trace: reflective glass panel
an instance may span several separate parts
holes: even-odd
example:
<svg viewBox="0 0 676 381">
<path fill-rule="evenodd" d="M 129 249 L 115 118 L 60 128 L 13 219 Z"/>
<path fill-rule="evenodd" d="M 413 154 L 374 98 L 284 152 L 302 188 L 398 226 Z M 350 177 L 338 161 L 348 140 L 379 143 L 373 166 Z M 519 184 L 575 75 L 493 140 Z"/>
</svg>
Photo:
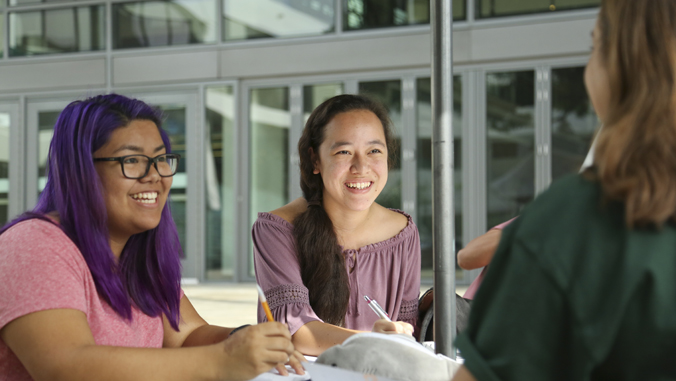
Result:
<svg viewBox="0 0 676 381">
<path fill-rule="evenodd" d="M 0 11 L 0 57 L 1 59 L 3 57 L 4 49 L 4 38 L 5 30 L 4 15 L 2 11 Z M 0 10 L 2 9 L 2 6 L 0 6 Z"/>
<path fill-rule="evenodd" d="M 514 217 L 519 214 L 522 208 L 533 199 L 535 179 L 534 146 L 534 71 L 529 71 L 490 73 L 486 75 L 487 112 L 486 119 L 487 147 L 487 229 Z"/>
<path fill-rule="evenodd" d="M 424 24 L 429 24 L 430 20 L 430 2 L 426 0 L 343 0 L 343 30 L 356 30 Z M 466 6 L 464 0 L 457 0 L 453 2 L 453 16 L 454 20 L 466 20 Z"/>
<path fill-rule="evenodd" d="M 249 117 L 250 151 L 250 218 L 251 225 L 256 220 L 258 212 L 268 212 L 289 203 L 289 131 L 291 124 L 291 117 L 289 107 L 289 87 L 283 87 L 254 89 L 250 90 Z M 250 247 L 249 275 L 253 276 L 252 255 L 253 251 Z"/>
<path fill-rule="evenodd" d="M 10 113 L 0 111 L 0 226 L 4 225 L 7 221 L 8 217 L 9 176 L 10 142 L 9 144 L 10 126 Z"/>
<path fill-rule="evenodd" d="M 53 136 L 54 125 L 61 111 L 61 110 L 56 111 L 50 110 L 52 111 L 40 111 L 38 114 L 38 174 L 39 178 L 38 181 L 38 189 L 39 193 L 43 190 L 46 184 L 47 163 L 50 143 Z"/>
<path fill-rule="evenodd" d="M 303 122 L 306 123 L 312 111 L 323 102 L 332 97 L 343 94 L 343 83 L 338 83 L 336 84 L 331 84 L 309 85 L 303 87 L 303 107 L 304 117 Z"/>
<path fill-rule="evenodd" d="M 163 120 L 162 127 L 169 136 L 172 153 L 177 153 L 181 155 L 177 172 L 173 177 L 170 195 L 170 204 L 171 212 L 177 228 L 179 239 L 183 248 L 187 248 L 186 233 L 186 207 L 187 197 L 186 193 L 187 183 L 186 165 L 188 158 L 186 151 L 186 106 L 183 104 L 154 104 L 162 110 L 163 116 Z"/>
<path fill-rule="evenodd" d="M 276 0 L 223 0 L 223 30 L 224 40 L 237 40 L 261 38 L 321 35 L 334 31 L 335 17 L 335 0 L 286 0 L 282 1 Z"/>
<path fill-rule="evenodd" d="M 368 96 L 381 102 L 387 109 L 391 120 L 393 124 L 392 128 L 395 135 L 397 150 L 395 153 L 394 161 L 388 174 L 388 182 L 375 202 L 387 208 L 402 209 L 401 192 L 402 188 L 400 159 L 401 155 L 401 133 L 402 129 L 401 108 L 401 80 L 390 80 L 388 81 L 383 81 L 363 82 L 359 83 L 359 93 Z"/>
<path fill-rule="evenodd" d="M 170 1 L 150 1 L 113 4 L 113 48 L 118 49 L 144 47 L 153 47 L 216 42 L 217 34 L 216 0 L 174 0 Z"/>
<path fill-rule="evenodd" d="M 232 86 L 216 86 L 206 88 L 206 99 L 205 118 L 207 125 L 206 164 L 205 168 L 206 210 L 207 227 L 206 238 L 206 279 L 211 280 L 233 280 L 234 274 L 235 238 L 235 168 L 233 164 L 237 160 L 236 156 L 234 130 L 234 98 Z"/>
<path fill-rule="evenodd" d="M 85 6 L 79 7 L 35 11 L 15 12 L 9 12 L 9 50 L 10 56 L 27 56 L 31 55 L 91 51 L 105 50 L 105 18 L 103 6 Z"/>
<path fill-rule="evenodd" d="M 597 7 L 601 4 L 601 0 L 475 0 L 476 8 L 476 19 L 508 16 L 544 12 L 561 11 Z"/>
<path fill-rule="evenodd" d="M 584 83 L 584 66 L 571 68 L 552 69 L 552 110 L 551 114 L 552 168 L 552 180 L 556 180 L 565 174 L 578 172 L 584 160 L 592 142 L 594 133 L 599 123 L 586 91 Z"/>
<path fill-rule="evenodd" d="M 417 219 L 416 223 L 420 235 L 421 247 L 422 277 L 429 280 L 433 279 L 432 201 L 433 197 L 432 188 L 432 131 L 431 90 L 430 77 L 417 79 L 417 105 L 416 109 L 417 117 L 417 147 L 416 151 L 417 171 Z M 453 87 L 453 95 L 454 111 L 453 115 L 454 157 L 454 185 L 455 236 L 456 252 L 464 246 L 463 238 L 462 213 L 462 96 L 462 84 L 460 76 L 454 76 Z M 456 265 L 456 280 L 462 280 L 464 276 L 464 271 Z"/>
<path fill-rule="evenodd" d="M 71 0 L 9 0 L 9 5 L 12 6 L 22 5 L 26 4 L 47 3 L 62 2 L 69 1 Z M 4 0 L 0 0 L 0 3 L 4 3 Z M 86 0 L 74 0 L 77 1 L 88 1 Z M 0 9 L 2 8 L 4 4 L 2 4 L 1 6 L 0 4 Z"/>
</svg>

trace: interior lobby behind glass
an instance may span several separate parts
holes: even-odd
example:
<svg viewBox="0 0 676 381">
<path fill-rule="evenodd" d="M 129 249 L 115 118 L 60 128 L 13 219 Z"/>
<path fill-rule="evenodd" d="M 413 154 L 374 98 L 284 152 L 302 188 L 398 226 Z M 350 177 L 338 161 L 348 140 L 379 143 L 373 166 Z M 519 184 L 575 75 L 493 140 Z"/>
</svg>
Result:
<svg viewBox="0 0 676 381">
<path fill-rule="evenodd" d="M 10 56 L 21 56 L 58 53 L 96 51 L 105 49 L 104 20 L 104 7 L 99 5 L 34 11 L 9 12 L 9 50 Z"/>
<path fill-rule="evenodd" d="M 234 280 L 234 271 L 236 230 L 235 195 L 235 179 L 236 159 L 235 154 L 234 97 L 232 86 L 213 86 L 207 88 L 205 96 L 206 101 L 205 114 L 208 132 L 207 134 L 205 167 L 206 191 L 206 244 L 205 277 L 210 280 Z"/>
<path fill-rule="evenodd" d="M 386 185 L 377 199 L 376 202 L 385 207 L 396 209 L 403 209 L 402 205 L 401 152 L 401 137 L 402 133 L 401 106 L 401 80 L 389 80 L 387 81 L 359 82 L 359 93 L 368 96 L 381 102 L 386 108 L 392 123 L 392 130 L 395 136 L 395 140 L 398 148 L 394 155 L 393 162 L 388 174 L 388 180 Z"/>
<path fill-rule="evenodd" d="M 10 132 L 10 113 L 0 110 L 0 226 L 7 222 L 8 216 L 9 174 Z"/>
</svg>

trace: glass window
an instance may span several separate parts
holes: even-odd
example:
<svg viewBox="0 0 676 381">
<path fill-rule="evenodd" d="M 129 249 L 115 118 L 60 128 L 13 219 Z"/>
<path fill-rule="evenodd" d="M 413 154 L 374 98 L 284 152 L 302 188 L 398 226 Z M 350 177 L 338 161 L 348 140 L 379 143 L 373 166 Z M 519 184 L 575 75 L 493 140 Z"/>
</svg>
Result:
<svg viewBox="0 0 676 381">
<path fill-rule="evenodd" d="M 599 123 L 586 91 L 584 83 L 584 67 L 552 69 L 552 111 L 551 115 L 552 169 L 552 180 L 556 180 L 565 174 L 578 172 L 590 147 L 595 130 Z"/>
<path fill-rule="evenodd" d="M 206 88 L 206 104 L 207 142 L 205 176 L 206 182 L 206 224 L 207 228 L 206 237 L 206 279 L 211 280 L 234 280 L 235 232 L 235 175 L 233 163 L 237 160 L 235 153 L 234 118 L 234 104 L 233 86 L 216 86 Z"/>
<path fill-rule="evenodd" d="M 105 47 L 104 26 L 104 6 L 89 6 L 35 11 L 15 12 L 9 12 L 9 48 L 10 56 L 27 56 L 31 55 L 103 50 Z"/>
<path fill-rule="evenodd" d="M 533 199 L 535 179 L 534 144 L 534 71 L 490 73 L 486 75 L 487 112 L 486 119 L 487 147 L 487 229 L 518 215 L 523 207 Z"/>
<path fill-rule="evenodd" d="M 57 119 L 61 111 L 62 110 L 56 111 L 40 111 L 38 114 L 38 187 L 39 194 L 43 190 L 46 184 L 47 166 L 49 148 L 53 134 L 53 130 Z"/>
<path fill-rule="evenodd" d="M 343 94 L 343 83 L 337 83 L 335 84 L 308 85 L 303 87 L 303 108 L 304 114 L 303 123 L 306 123 L 312 111 L 323 102 L 332 97 Z"/>
<path fill-rule="evenodd" d="M 2 11 L 2 5 L 0 5 L 0 58 L 4 57 L 3 56 L 4 50 L 4 36 L 5 30 L 4 19 L 4 15 Z M 2 0 L 0 0 L 0 3 L 2 3 Z"/>
<path fill-rule="evenodd" d="M 249 120 L 250 146 L 250 220 L 252 224 L 256 220 L 258 212 L 268 212 L 289 203 L 289 131 L 291 124 L 289 88 L 287 87 L 253 89 L 250 91 Z M 250 275 L 253 276 L 253 249 L 250 247 Z"/>
<path fill-rule="evenodd" d="M 401 80 L 390 80 L 386 81 L 363 82 L 359 83 L 359 93 L 368 96 L 381 102 L 387 109 L 391 120 L 393 124 L 392 128 L 395 135 L 397 150 L 395 153 L 394 162 L 388 174 L 388 180 L 386 186 L 376 200 L 382 206 L 395 209 L 402 209 L 401 193 L 402 189 L 400 156 L 401 158 L 401 140 L 402 130 L 401 107 Z"/>
<path fill-rule="evenodd" d="M 433 251 L 432 200 L 433 196 L 432 187 L 432 127 L 431 88 L 430 77 L 417 79 L 417 105 L 416 109 L 417 131 L 417 209 L 417 224 L 420 236 L 421 246 L 422 278 L 427 279 L 433 279 Z M 462 217 L 462 84 L 460 76 L 454 76 L 453 87 L 453 98 L 454 110 L 453 114 L 454 156 L 454 185 L 455 236 L 456 252 L 464 246 L 462 238 L 463 232 Z M 463 270 L 456 266 L 456 280 L 461 280 L 465 277 Z"/>
<path fill-rule="evenodd" d="M 113 3 L 113 49 L 145 47 L 153 47 L 217 42 L 217 31 L 216 4 L 215 0 L 174 0 L 170 1 L 153 1 L 122 3 Z"/>
<path fill-rule="evenodd" d="M 424 24 L 429 24 L 430 20 L 430 2 L 426 0 L 344 0 L 343 4 L 343 29 L 347 31 L 352 30 L 356 30 Z M 457 0 L 453 2 L 453 12 L 454 20 L 466 20 L 466 6 L 464 0 Z"/>
<path fill-rule="evenodd" d="M 173 177 L 170 198 L 170 204 L 171 212 L 177 228 L 179 239 L 183 248 L 187 248 L 186 233 L 186 208 L 187 196 L 186 192 L 187 184 L 186 164 L 188 159 L 186 152 L 186 114 L 187 112 L 185 104 L 156 104 L 162 111 L 163 120 L 162 127 L 166 132 L 169 135 L 172 153 L 177 153 L 181 155 L 177 172 Z"/>
<path fill-rule="evenodd" d="M 223 0 L 223 33 L 225 41 L 273 37 L 283 37 L 321 35 L 334 31 L 335 17 L 335 0 L 287 0 L 283 1 L 267 0 Z"/>
<path fill-rule="evenodd" d="M 9 0 L 9 4 L 10 6 L 14 6 L 27 4 L 46 3 L 50 3 L 59 2 L 70 1 L 68 0 Z M 2 8 L 5 0 L 0 0 L 0 8 Z"/>
<path fill-rule="evenodd" d="M 596 7 L 600 6 L 601 0 L 476 0 L 476 19 L 508 16 L 543 12 L 560 11 Z"/>
<path fill-rule="evenodd" d="M 10 145 L 9 141 L 10 129 L 10 113 L 0 111 L 0 226 L 4 225 L 8 219 L 8 212 L 9 180 L 9 171 Z"/>
</svg>

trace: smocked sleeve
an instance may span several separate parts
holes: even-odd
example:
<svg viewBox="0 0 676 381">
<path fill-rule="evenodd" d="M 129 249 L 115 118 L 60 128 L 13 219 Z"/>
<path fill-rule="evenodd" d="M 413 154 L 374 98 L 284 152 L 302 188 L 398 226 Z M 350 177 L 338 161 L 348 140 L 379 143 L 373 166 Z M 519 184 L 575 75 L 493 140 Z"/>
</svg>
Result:
<svg viewBox="0 0 676 381">
<path fill-rule="evenodd" d="M 308 290 L 303 284 L 300 274 L 300 270 L 296 254 L 295 242 L 292 233 L 292 225 L 279 217 L 266 213 L 260 213 L 258 220 L 253 224 L 252 235 L 254 251 L 254 263 L 256 279 L 264 292 L 275 320 L 287 324 L 289 330 L 292 335 L 303 325 L 312 321 L 321 321 L 310 306 Z M 265 313 L 259 304 L 258 309 L 258 323 L 266 321 Z"/>
<path fill-rule="evenodd" d="M 418 302 L 420 291 L 421 251 L 419 234 L 416 226 L 412 225 L 413 232 L 405 244 L 408 255 L 404 256 L 405 263 L 404 282 L 404 292 L 397 320 L 407 322 L 415 326 L 418 313 Z"/>
</svg>

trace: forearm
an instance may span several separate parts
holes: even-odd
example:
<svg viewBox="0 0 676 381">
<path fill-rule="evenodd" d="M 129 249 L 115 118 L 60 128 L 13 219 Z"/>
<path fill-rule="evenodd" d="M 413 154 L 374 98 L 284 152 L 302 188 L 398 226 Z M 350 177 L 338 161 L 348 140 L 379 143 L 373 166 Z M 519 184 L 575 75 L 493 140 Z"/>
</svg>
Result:
<svg viewBox="0 0 676 381">
<path fill-rule="evenodd" d="M 304 325 L 293 335 L 292 339 L 295 349 L 305 355 L 317 356 L 332 346 L 342 344 L 345 339 L 361 331 L 352 330 L 325 323 L 318 321 L 313 321 Z"/>
<path fill-rule="evenodd" d="M 469 372 L 465 366 L 462 366 L 454 376 L 452 380 L 453 381 L 476 381 L 476 378 Z"/>
<path fill-rule="evenodd" d="M 182 347 L 191 347 L 215 344 L 224 340 L 228 337 L 233 328 L 229 328 L 211 325 L 204 325 L 192 331 L 190 335 L 185 340 L 182 345 Z"/>
<path fill-rule="evenodd" d="M 153 349 L 149 348 L 133 348 L 91 345 L 72 349 L 61 354 L 60 359 L 54 362 L 54 368 L 36 366 L 32 368 L 39 373 L 32 374 L 36 380 L 115 380 L 219 380 L 219 373 L 224 373 L 227 368 L 228 364 L 222 362 L 223 369 L 219 369 L 217 356 L 219 348 L 215 346 L 207 346 L 188 348 Z"/>
<path fill-rule="evenodd" d="M 493 229 L 469 242 L 463 249 L 458 252 L 458 265 L 465 270 L 470 270 L 486 266 L 490 263 L 499 243 L 501 237 L 502 231 L 497 229 Z"/>
</svg>

